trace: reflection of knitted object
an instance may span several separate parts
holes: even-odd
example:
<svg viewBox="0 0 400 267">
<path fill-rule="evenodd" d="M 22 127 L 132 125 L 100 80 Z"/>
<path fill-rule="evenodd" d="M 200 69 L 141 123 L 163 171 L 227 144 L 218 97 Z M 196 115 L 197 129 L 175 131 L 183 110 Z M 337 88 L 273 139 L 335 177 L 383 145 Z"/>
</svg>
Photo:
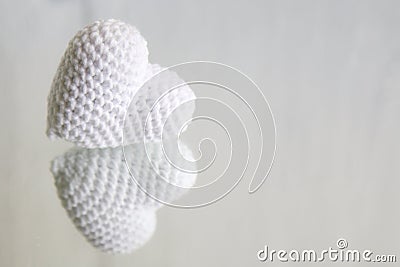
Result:
<svg viewBox="0 0 400 267">
<path fill-rule="evenodd" d="M 116 252 L 129 252 L 141 246 L 148 241 L 155 229 L 156 220 L 155 211 L 162 205 L 139 189 L 136 183 L 131 179 L 125 163 L 122 147 L 103 149 L 92 149 L 74 148 L 53 160 L 51 168 L 60 199 L 69 216 L 76 226 L 92 245 L 105 251 Z M 195 182 L 196 176 L 187 174 L 176 169 L 167 162 L 161 162 L 162 149 L 158 144 L 148 144 L 148 155 L 142 150 L 140 145 L 125 146 L 125 154 L 135 155 L 132 159 L 128 158 L 128 164 L 136 180 L 144 189 L 147 193 L 163 201 L 170 202 L 180 197 L 187 190 L 170 185 L 175 184 L 185 187 L 191 187 Z M 172 155 L 172 161 L 178 165 L 183 159 Z M 185 155 L 191 155 L 190 150 L 185 146 L 180 145 Z M 154 166 L 154 170 L 150 167 L 148 156 Z M 156 174 L 155 170 L 163 179 Z"/>
<path fill-rule="evenodd" d="M 79 31 L 70 42 L 61 61 L 53 81 L 51 91 L 48 98 L 48 118 L 47 135 L 51 138 L 62 138 L 83 147 L 101 147 L 116 146 L 121 144 L 123 119 L 131 98 L 143 81 L 148 63 L 148 53 L 146 41 L 134 27 L 116 20 L 96 21 Z"/>
<path fill-rule="evenodd" d="M 173 71 L 169 69 L 164 69 L 156 64 L 149 64 L 146 76 L 146 81 L 133 98 L 127 112 L 126 120 L 124 126 L 124 144 L 131 144 L 143 141 L 143 132 L 146 132 L 145 136 L 147 140 L 160 140 L 162 134 L 168 138 L 178 136 L 179 131 L 186 121 L 191 120 L 195 107 L 194 99 L 196 98 L 191 88 Z"/>
</svg>

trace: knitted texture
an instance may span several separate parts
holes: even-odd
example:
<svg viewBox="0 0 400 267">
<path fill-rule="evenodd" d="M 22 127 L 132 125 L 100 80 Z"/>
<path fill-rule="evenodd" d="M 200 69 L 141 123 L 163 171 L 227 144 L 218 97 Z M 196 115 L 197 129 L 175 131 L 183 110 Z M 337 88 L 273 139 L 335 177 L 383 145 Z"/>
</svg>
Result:
<svg viewBox="0 0 400 267">
<path fill-rule="evenodd" d="M 125 253 L 133 251 L 147 242 L 155 230 L 156 220 L 155 211 L 163 205 L 139 189 L 138 184 L 150 195 L 163 201 L 170 202 L 176 200 L 185 193 L 188 189 L 171 186 L 175 184 L 186 188 L 193 186 L 196 179 L 196 175 L 183 172 L 177 169 L 164 159 L 161 144 L 152 143 L 147 145 L 147 154 L 141 145 L 133 145 L 125 147 L 125 154 L 135 156 L 127 158 L 127 163 L 136 181 L 132 180 L 126 165 L 122 147 L 102 149 L 96 149 L 74 148 L 53 160 L 51 166 L 51 171 L 55 179 L 55 184 L 63 206 L 74 224 L 92 245 L 104 251 Z M 177 153 L 169 156 L 177 165 L 181 165 L 183 159 Z M 191 150 L 183 144 L 180 147 L 183 154 L 191 156 Z"/>
<path fill-rule="evenodd" d="M 61 138 L 81 146 L 90 148 L 116 146 L 121 144 L 123 119 L 131 98 L 143 81 L 148 63 L 148 56 L 147 43 L 136 28 L 117 20 L 107 20 L 105 21 L 97 21 L 79 31 L 69 43 L 56 72 L 48 99 L 47 135 L 52 139 Z"/>
<path fill-rule="evenodd" d="M 124 133 L 124 145 L 142 141 L 144 134 L 147 140 L 160 140 L 162 131 L 167 136 L 176 135 L 183 123 L 192 117 L 194 109 L 194 102 L 183 104 L 196 98 L 193 92 L 187 84 L 169 92 L 175 86 L 182 84 L 183 80 L 174 72 L 170 70 L 164 70 L 157 64 L 148 64 L 148 53 L 146 41 L 134 27 L 116 20 L 96 21 L 78 32 L 70 42 L 59 66 L 53 81 L 48 99 L 47 135 L 52 139 L 61 138 L 82 147 L 91 148 L 117 147 L 122 145 L 122 137 Z M 127 113 L 126 122 L 123 121 Z"/>
<path fill-rule="evenodd" d="M 172 70 L 163 68 L 156 64 L 149 64 L 146 74 L 146 81 L 133 98 L 128 108 L 124 126 L 124 144 L 131 144 L 143 141 L 143 136 L 147 140 L 161 140 L 162 136 L 169 138 L 178 136 L 180 128 L 184 125 L 184 123 L 192 118 L 195 108 L 195 102 L 196 96 L 190 87 Z"/>
</svg>

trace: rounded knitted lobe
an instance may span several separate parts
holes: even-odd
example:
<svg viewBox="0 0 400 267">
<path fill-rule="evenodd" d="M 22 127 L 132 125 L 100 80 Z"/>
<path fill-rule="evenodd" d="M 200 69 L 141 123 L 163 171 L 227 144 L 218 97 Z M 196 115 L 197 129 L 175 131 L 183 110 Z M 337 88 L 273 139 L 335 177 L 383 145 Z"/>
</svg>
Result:
<svg viewBox="0 0 400 267">
<path fill-rule="evenodd" d="M 72 38 L 62 58 L 54 78 L 48 100 L 47 134 L 51 139 L 62 138 L 79 146 L 91 148 L 100 147 L 114 147 L 121 144 L 123 123 L 124 116 L 131 99 L 144 80 L 148 63 L 148 56 L 147 43 L 136 28 L 117 20 L 107 20 L 103 21 L 97 21 L 81 30 Z"/>
<path fill-rule="evenodd" d="M 142 85 L 134 96 L 130 104 L 125 118 L 124 129 L 124 145 L 135 143 L 143 142 L 143 137 L 146 140 L 158 141 L 164 138 L 170 138 L 177 137 L 181 128 L 192 118 L 195 108 L 195 101 L 196 97 L 192 89 L 179 77 L 177 73 L 170 69 L 166 69 L 156 64 L 149 64 L 146 76 L 146 82 Z"/>
<path fill-rule="evenodd" d="M 139 183 L 148 194 L 164 201 L 174 201 L 183 195 L 187 189 L 169 185 L 173 183 L 186 188 L 194 185 L 196 176 L 181 172 L 165 162 L 157 162 L 162 152 L 158 144 L 147 144 L 147 153 L 141 149 L 139 145 L 133 145 L 125 147 L 125 153 L 134 154 L 134 159 L 128 163 L 136 180 L 132 179 L 126 165 L 123 151 L 121 147 L 116 148 L 98 149 L 73 148 L 52 161 L 51 171 L 55 179 L 55 184 L 63 206 L 74 224 L 92 245 L 104 251 L 122 253 L 130 252 L 144 245 L 150 238 L 155 230 L 156 220 L 155 211 L 163 205 L 137 187 Z M 186 154 L 192 154 L 186 146 L 181 146 Z M 149 157 L 153 162 L 150 166 Z"/>
</svg>

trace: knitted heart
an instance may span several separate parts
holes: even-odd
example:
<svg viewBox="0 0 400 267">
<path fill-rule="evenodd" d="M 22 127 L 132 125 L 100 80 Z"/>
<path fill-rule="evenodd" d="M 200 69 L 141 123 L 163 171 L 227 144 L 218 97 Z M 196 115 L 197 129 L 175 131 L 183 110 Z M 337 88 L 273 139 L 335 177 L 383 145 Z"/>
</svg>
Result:
<svg viewBox="0 0 400 267">
<path fill-rule="evenodd" d="M 116 147 L 122 145 L 122 137 L 124 133 L 124 144 L 131 144 L 142 140 L 144 133 L 147 140 L 160 140 L 162 131 L 169 136 L 175 135 L 184 122 L 192 116 L 194 109 L 194 102 L 184 103 L 195 98 L 192 90 L 186 85 L 171 91 L 163 96 L 170 88 L 183 83 L 182 79 L 171 70 L 163 70 L 160 66 L 148 64 L 148 53 L 146 41 L 134 27 L 116 20 L 96 21 L 78 32 L 70 42 L 55 75 L 48 99 L 47 135 L 52 139 L 61 138 L 83 147 L 90 148 Z M 184 108 L 174 112 L 182 103 Z M 166 123 L 168 117 L 172 114 L 172 118 Z M 126 114 L 127 120 L 124 127 L 124 119 Z M 144 80 L 148 81 L 143 85 Z"/>
<path fill-rule="evenodd" d="M 116 148 L 96 149 L 73 148 L 52 161 L 51 171 L 55 179 L 55 184 L 63 206 L 74 224 L 92 245 L 104 251 L 125 253 L 130 252 L 144 245 L 150 238 L 155 230 L 156 220 L 155 211 L 163 205 L 138 188 L 138 183 L 150 195 L 163 201 L 172 202 L 184 194 L 188 189 L 172 186 L 173 184 L 188 188 L 194 185 L 196 176 L 187 174 L 179 170 L 169 163 L 162 160 L 163 151 L 160 144 L 147 144 L 147 152 L 139 145 L 133 145 L 125 147 L 125 154 L 136 155 L 133 157 L 129 157 L 128 164 L 135 181 L 131 177 L 126 165 L 126 161 L 121 147 Z M 181 143 L 180 148 L 185 155 L 191 155 L 191 150 Z M 181 157 L 170 155 L 170 158 L 178 164 L 182 161 Z"/>
<path fill-rule="evenodd" d="M 81 30 L 72 38 L 62 58 L 54 78 L 48 100 L 47 135 L 52 139 L 61 138 L 81 146 L 90 148 L 99 147 L 117 146 L 121 144 L 123 118 L 131 98 L 143 81 L 148 63 L 148 56 L 147 43 L 136 28 L 120 21 L 114 20 L 107 20 L 103 21 L 97 21 Z"/>
</svg>

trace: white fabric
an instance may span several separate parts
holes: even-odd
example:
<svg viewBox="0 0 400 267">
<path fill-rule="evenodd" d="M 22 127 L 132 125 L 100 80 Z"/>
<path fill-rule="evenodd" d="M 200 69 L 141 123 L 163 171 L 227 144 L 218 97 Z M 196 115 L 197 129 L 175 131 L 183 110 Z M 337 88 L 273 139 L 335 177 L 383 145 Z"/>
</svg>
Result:
<svg viewBox="0 0 400 267">
<path fill-rule="evenodd" d="M 69 151 L 53 160 L 51 169 L 62 204 L 75 225 L 92 245 L 105 251 L 114 252 L 129 252 L 143 245 L 152 235 L 156 226 L 156 210 L 162 206 L 161 202 L 170 203 L 182 195 L 195 181 L 196 175 L 186 173 L 176 168 L 165 159 L 160 141 L 162 137 L 171 136 L 177 137 L 180 127 L 191 118 L 194 111 L 194 93 L 177 74 L 170 70 L 164 70 L 158 65 L 148 63 L 147 43 L 134 27 L 116 20 L 96 21 L 78 32 L 70 42 L 62 59 L 55 76 L 48 99 L 48 121 L 47 134 L 51 139 L 60 138 L 80 146 Z M 178 163 L 184 161 L 176 149 L 173 162 Z M 146 145 L 148 156 L 142 143 L 144 137 L 152 142 Z M 186 146 L 181 145 L 182 152 L 187 155 L 191 153 Z M 132 180 L 125 162 L 127 160 L 131 173 L 136 180 Z M 126 160 L 122 150 L 122 136 L 125 145 Z M 156 198 L 151 198 L 145 192 Z M 145 190 L 139 188 L 138 184 Z"/>
<path fill-rule="evenodd" d="M 172 70 L 163 68 L 156 64 L 149 64 L 146 74 L 146 81 L 133 98 L 127 111 L 126 120 L 124 126 L 124 144 L 129 144 L 143 142 L 143 135 L 146 140 L 159 141 L 162 137 L 167 138 L 177 137 L 180 129 L 184 124 L 192 118 L 194 112 L 196 96 L 190 87 Z"/>
<path fill-rule="evenodd" d="M 196 99 L 193 92 L 187 84 L 168 93 L 168 89 L 183 83 L 182 79 L 171 70 L 167 70 L 152 78 L 156 74 L 163 69 L 158 65 L 148 63 L 148 54 L 146 41 L 134 27 L 116 20 L 98 21 L 78 32 L 70 42 L 56 73 L 48 99 L 48 122 L 47 135 L 52 139 L 61 138 L 82 147 L 93 148 L 116 147 L 122 145 L 122 137 L 124 133 L 124 144 L 130 144 L 141 141 L 144 131 L 147 140 L 160 140 L 162 130 L 166 136 L 175 136 L 184 122 L 192 117 L 194 109 L 194 102 L 183 104 L 189 100 Z M 124 132 L 124 119 L 127 113 L 126 127 Z M 149 122 L 145 127 L 147 116 Z M 182 104 L 182 108 L 174 110 Z M 166 97 L 161 96 L 167 91 Z"/>
<path fill-rule="evenodd" d="M 97 21 L 79 31 L 70 42 L 61 61 L 53 81 L 48 100 L 48 118 L 47 135 L 52 139 L 61 138 L 83 147 L 101 147 L 116 146 L 121 144 L 123 118 L 131 98 L 144 79 L 148 62 L 148 56 L 147 43 L 136 28 L 116 20 L 107 20 L 105 21 Z"/>
<path fill-rule="evenodd" d="M 163 205 L 144 193 L 131 178 L 125 163 L 123 151 L 121 147 L 116 148 L 96 149 L 74 148 L 53 160 L 51 166 L 51 171 L 55 179 L 55 184 L 63 206 L 74 224 L 92 245 L 104 251 L 126 253 L 138 248 L 147 242 L 153 234 L 156 224 L 155 211 Z M 188 190 L 183 187 L 190 187 L 194 185 L 196 178 L 196 174 L 188 174 L 177 169 L 167 161 L 163 160 L 163 152 L 159 143 L 147 144 L 147 154 L 141 145 L 133 145 L 125 147 L 125 153 L 135 157 L 127 157 L 130 169 L 136 180 L 147 193 L 165 202 L 171 202 L 182 196 Z M 184 161 L 176 152 L 169 157 L 175 164 L 180 165 Z M 182 154 L 191 157 L 191 152 L 187 146 L 180 144 Z M 183 188 L 171 187 L 173 183 Z"/>
</svg>

